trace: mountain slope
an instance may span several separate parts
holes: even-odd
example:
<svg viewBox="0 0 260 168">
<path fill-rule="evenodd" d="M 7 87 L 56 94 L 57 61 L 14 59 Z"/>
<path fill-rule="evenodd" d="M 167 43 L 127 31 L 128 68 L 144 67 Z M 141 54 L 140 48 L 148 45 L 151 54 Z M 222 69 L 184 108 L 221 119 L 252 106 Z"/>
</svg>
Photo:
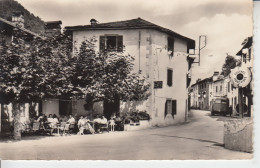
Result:
<svg viewBox="0 0 260 168">
<path fill-rule="evenodd" d="M 22 6 L 21 4 L 14 0 L 0 0 L 0 17 L 1 17 L 7 20 L 11 21 L 12 16 L 13 12 L 23 12 L 24 14 L 25 25 L 24 26 L 25 28 L 30 30 L 34 32 L 39 34 L 43 34 L 44 32 L 44 23 L 39 17 L 35 16 Z"/>
</svg>

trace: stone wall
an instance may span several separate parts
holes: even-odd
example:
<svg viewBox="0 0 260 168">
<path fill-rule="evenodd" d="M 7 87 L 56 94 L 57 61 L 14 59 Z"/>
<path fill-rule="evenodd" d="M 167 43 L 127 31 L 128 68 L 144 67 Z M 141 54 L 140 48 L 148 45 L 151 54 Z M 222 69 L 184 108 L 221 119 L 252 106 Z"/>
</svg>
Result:
<svg viewBox="0 0 260 168">
<path fill-rule="evenodd" d="M 224 130 L 224 147 L 228 149 L 239 151 L 248 152 L 252 152 L 253 150 L 253 139 L 252 141 L 253 135 L 253 122 L 252 118 L 244 118 L 242 119 L 237 119 L 225 121 Z"/>
</svg>

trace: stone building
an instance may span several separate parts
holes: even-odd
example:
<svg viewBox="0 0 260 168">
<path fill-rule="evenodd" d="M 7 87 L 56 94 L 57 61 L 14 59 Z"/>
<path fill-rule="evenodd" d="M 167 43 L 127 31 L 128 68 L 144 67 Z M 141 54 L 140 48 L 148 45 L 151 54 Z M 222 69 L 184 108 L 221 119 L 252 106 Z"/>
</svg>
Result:
<svg viewBox="0 0 260 168">
<path fill-rule="evenodd" d="M 53 36 L 61 33 L 61 27 L 62 21 L 47 21 L 49 22 L 45 22 L 45 36 L 47 37 L 51 37 Z"/>
</svg>

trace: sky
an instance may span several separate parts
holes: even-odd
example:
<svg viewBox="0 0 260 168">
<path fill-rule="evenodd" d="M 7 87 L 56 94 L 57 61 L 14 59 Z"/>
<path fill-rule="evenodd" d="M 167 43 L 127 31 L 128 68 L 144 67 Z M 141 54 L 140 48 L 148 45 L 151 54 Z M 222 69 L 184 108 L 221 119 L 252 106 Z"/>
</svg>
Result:
<svg viewBox="0 0 260 168">
<path fill-rule="evenodd" d="M 220 71 L 225 59 L 227 53 L 234 56 L 242 48 L 241 44 L 245 38 L 252 35 L 253 30 L 252 15 L 252 0 L 179 0 L 93 0 L 16 0 L 20 3 L 28 10 L 35 15 L 46 21 L 62 20 L 63 26 L 88 25 L 91 18 L 94 18 L 102 23 L 114 21 L 118 21 L 132 19 L 139 17 L 193 39 L 196 40 L 196 49 L 198 49 L 199 39 L 200 35 L 207 35 L 207 45 L 201 52 L 201 65 L 194 64 L 192 70 L 192 84 L 199 78 L 211 77 L 214 71 Z"/>
</svg>

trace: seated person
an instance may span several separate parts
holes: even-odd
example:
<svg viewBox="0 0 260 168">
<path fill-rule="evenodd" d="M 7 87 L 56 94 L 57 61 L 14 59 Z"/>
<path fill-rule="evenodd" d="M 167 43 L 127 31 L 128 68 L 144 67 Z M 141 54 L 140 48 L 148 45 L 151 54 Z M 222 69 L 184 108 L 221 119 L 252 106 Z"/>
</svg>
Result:
<svg viewBox="0 0 260 168">
<path fill-rule="evenodd" d="M 67 123 L 71 124 L 75 124 L 75 122 L 76 122 L 74 117 L 71 115 L 69 115 L 69 120 L 68 118 Z"/>
<path fill-rule="evenodd" d="M 85 130 L 91 133 L 92 134 L 94 134 L 95 130 L 93 128 L 90 124 L 89 122 L 91 121 L 86 117 L 88 116 L 85 116 L 84 120 L 85 118 Z"/>
<path fill-rule="evenodd" d="M 39 118 L 38 116 L 37 122 L 40 122 L 40 125 L 43 126 L 43 123 L 47 122 L 47 118 L 44 114 L 40 114 Z"/>
<path fill-rule="evenodd" d="M 79 130 L 78 134 L 80 135 L 84 135 L 84 133 L 86 121 L 82 115 L 81 115 L 79 120 L 78 121 L 78 126 Z"/>
<path fill-rule="evenodd" d="M 57 117 L 55 113 L 52 118 L 53 118 L 50 123 L 52 127 L 57 127 L 57 125 L 59 122 Z"/>
<path fill-rule="evenodd" d="M 48 122 L 52 123 L 53 119 L 52 114 L 49 114 L 49 117 L 47 119 Z"/>
<path fill-rule="evenodd" d="M 102 116 L 100 123 L 101 124 L 107 124 L 107 118 L 106 120 L 105 116 Z"/>
<path fill-rule="evenodd" d="M 93 119 L 94 124 L 95 132 L 100 132 L 100 128 L 101 126 L 100 121 L 101 123 L 101 117 L 100 119 L 98 114 L 94 120 Z"/>
<path fill-rule="evenodd" d="M 75 118 L 71 115 L 70 115 L 68 120 L 67 123 L 70 124 L 69 128 L 70 132 L 77 132 L 77 129 L 76 131 L 77 128 L 75 126 L 75 122 L 76 124 Z"/>
<path fill-rule="evenodd" d="M 40 122 L 40 129 L 45 129 L 50 127 L 49 124 L 47 116 L 45 114 L 41 114 L 37 120 L 37 122 Z"/>
<path fill-rule="evenodd" d="M 44 117 L 43 114 L 40 114 L 36 121 L 38 122 L 42 122 Z"/>
<path fill-rule="evenodd" d="M 66 116 L 62 115 L 61 114 L 59 121 L 62 122 L 67 122 L 68 118 Z"/>
</svg>

